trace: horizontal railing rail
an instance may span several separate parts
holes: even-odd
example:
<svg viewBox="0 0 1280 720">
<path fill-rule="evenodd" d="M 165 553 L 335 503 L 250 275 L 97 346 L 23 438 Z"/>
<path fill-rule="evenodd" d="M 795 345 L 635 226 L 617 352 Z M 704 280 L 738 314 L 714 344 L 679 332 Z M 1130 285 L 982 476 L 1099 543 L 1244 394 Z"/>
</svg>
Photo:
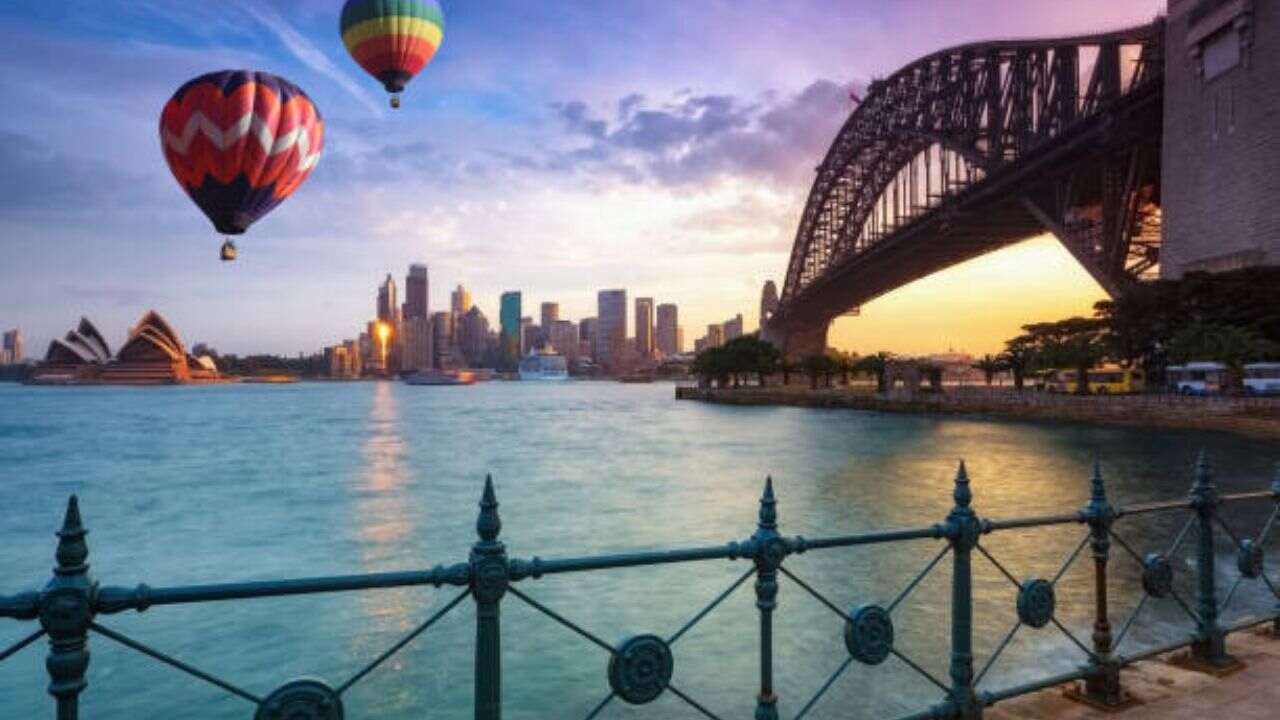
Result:
<svg viewBox="0 0 1280 720">
<path fill-rule="evenodd" d="M 49 645 L 46 663 L 57 720 L 75 720 L 86 681 L 89 636 L 94 634 L 140 653 L 252 703 L 256 720 L 271 718 L 342 718 L 343 694 L 470 597 L 476 608 L 474 715 L 478 720 L 498 720 L 502 710 L 501 606 L 508 595 L 608 653 L 606 694 L 585 717 L 591 720 L 616 700 L 642 706 L 669 692 L 699 717 L 723 717 L 673 682 L 675 644 L 753 577 L 759 641 L 759 686 L 755 694 L 756 720 L 779 719 L 782 704 L 774 684 L 773 618 L 782 577 L 831 612 L 844 629 L 840 635 L 847 655 L 812 695 L 793 705 L 792 718 L 804 718 L 853 665 L 875 666 L 891 657 L 938 690 L 938 702 L 901 719 L 979 718 L 983 708 L 1012 697 L 1071 682 L 1084 681 L 1070 693 L 1081 700 L 1114 708 L 1128 703 L 1119 670 L 1134 662 L 1189 645 L 1189 663 L 1219 669 L 1235 663 L 1225 647 L 1228 633 L 1271 621 L 1280 636 L 1280 603 L 1233 625 L 1219 620 L 1247 581 L 1261 583 L 1280 601 L 1262 553 L 1280 518 L 1280 466 L 1269 490 L 1220 495 L 1202 455 L 1188 498 L 1115 507 L 1108 501 L 1100 468 L 1095 464 L 1088 503 L 1079 510 L 1059 514 L 1003 519 L 981 518 L 972 507 L 970 480 L 961 462 L 954 483 L 953 508 L 941 522 L 918 527 L 817 538 L 781 534 L 772 479 L 766 481 L 753 534 L 721 545 L 632 553 L 556 558 L 510 558 L 500 536 L 501 524 L 493 481 L 486 477 L 476 527 L 478 539 L 466 561 L 425 570 L 172 587 L 101 587 L 89 574 L 86 534 L 76 496 L 70 497 L 58 538 L 53 578 L 41 589 L 0 598 L 0 617 L 39 622 L 39 627 L 0 652 L 1 662 L 46 637 Z M 414 586 L 458 589 L 445 604 L 350 677 L 334 685 L 312 678 L 290 681 L 263 697 L 102 624 L 102 616 L 160 606 Z M 717 560 L 747 562 L 751 566 L 670 635 L 638 634 L 616 644 L 605 641 L 518 586 L 522 581 L 554 575 Z M 887 604 L 839 605 L 785 562 L 800 553 L 929 539 L 946 542 Z M 950 660 L 946 677 L 935 676 L 895 643 L 895 612 L 948 557 L 951 562 Z M 1008 687 L 987 689 L 988 674 L 1018 634 L 1051 627 L 1080 653 L 1081 666 Z M 1035 528 L 1078 525 L 1084 530 L 1051 577 L 1018 578 L 984 540 L 999 534 Z M 991 566 L 1014 590 L 1016 619 L 975 672 L 973 561 L 976 555 Z M 1057 616 L 1057 586 L 1086 551 L 1093 562 L 1094 619 L 1087 643 Z M 1120 653 L 1137 620 L 1153 602 L 1170 601 L 1187 619 L 1191 633 L 1175 642 Z M 1187 516 L 1166 549 L 1142 553 L 1116 526 L 1123 518 L 1182 512 Z M 1113 546 L 1140 571 L 1142 595 L 1113 633 L 1108 566 Z M 1219 511 L 1225 504 L 1267 500 L 1274 505 L 1257 536 L 1242 537 Z M 1195 597 L 1185 599 L 1176 589 L 1173 556 L 1188 543 L 1195 543 Z M 1235 554 L 1234 581 L 1220 597 L 1215 539 L 1229 539 Z"/>
</svg>

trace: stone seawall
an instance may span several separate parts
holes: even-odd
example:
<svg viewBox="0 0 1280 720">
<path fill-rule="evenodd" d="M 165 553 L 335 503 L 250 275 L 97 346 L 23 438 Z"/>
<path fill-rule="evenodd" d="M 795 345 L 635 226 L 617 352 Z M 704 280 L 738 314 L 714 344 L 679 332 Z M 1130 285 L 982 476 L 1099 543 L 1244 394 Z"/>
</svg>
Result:
<svg viewBox="0 0 1280 720">
<path fill-rule="evenodd" d="M 794 385 L 781 387 L 725 389 L 682 386 L 676 388 L 676 398 L 737 405 L 780 405 L 821 408 L 842 408 L 881 412 L 900 412 L 994 416 L 1014 419 L 1062 421 L 1134 426 L 1182 428 L 1232 432 L 1267 439 L 1280 440 L 1280 398 L 1212 397 L 1183 397 L 1167 395 L 1097 396 L 1080 397 L 1027 390 L 1021 393 L 1005 389 L 969 388 L 949 388 L 939 393 L 916 393 L 913 397 L 901 392 L 879 393 L 853 388 L 830 388 L 815 390 Z"/>
</svg>

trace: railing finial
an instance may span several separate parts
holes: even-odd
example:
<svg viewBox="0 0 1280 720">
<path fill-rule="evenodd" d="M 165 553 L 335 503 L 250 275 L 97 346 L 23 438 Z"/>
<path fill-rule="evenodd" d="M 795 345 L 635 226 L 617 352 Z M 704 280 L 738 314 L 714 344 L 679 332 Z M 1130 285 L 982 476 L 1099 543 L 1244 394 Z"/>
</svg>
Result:
<svg viewBox="0 0 1280 720">
<path fill-rule="evenodd" d="M 760 502 L 758 526 L 761 530 L 777 530 L 777 504 L 772 482 L 771 476 L 767 476 L 764 490 L 761 497 Z"/>
<path fill-rule="evenodd" d="M 953 495 L 955 501 L 958 507 L 969 507 L 972 500 L 972 493 L 970 487 L 970 483 L 966 467 L 965 462 L 962 458 L 959 463 L 958 470 L 955 479 L 955 487 Z"/>
<path fill-rule="evenodd" d="M 53 571 L 60 575 L 71 575 L 85 572 L 88 568 L 86 562 L 88 555 L 88 548 L 84 538 L 88 531 L 84 528 L 78 505 L 78 497 L 73 494 L 69 497 L 61 528 L 55 533 L 59 539 L 55 555 L 57 565 Z"/>
<path fill-rule="evenodd" d="M 480 513 L 477 519 L 476 529 L 481 540 L 490 543 L 496 541 L 501 529 L 501 521 L 498 512 L 499 505 L 494 488 L 491 474 L 486 475 L 485 485 L 479 505 Z"/>
</svg>

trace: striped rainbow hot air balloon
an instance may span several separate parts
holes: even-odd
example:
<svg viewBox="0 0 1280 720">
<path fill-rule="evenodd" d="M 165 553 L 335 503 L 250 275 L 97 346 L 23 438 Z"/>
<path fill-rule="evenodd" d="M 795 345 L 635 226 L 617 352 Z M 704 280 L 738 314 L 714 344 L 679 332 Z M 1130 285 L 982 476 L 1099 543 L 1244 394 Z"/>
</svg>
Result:
<svg viewBox="0 0 1280 720">
<path fill-rule="evenodd" d="M 388 93 L 392 93 L 391 107 L 399 107 L 399 94 L 410 80 L 426 66 L 440 46 L 444 30 L 444 16 L 437 0 L 346 0 L 341 17 L 340 30 L 344 44 L 353 58 L 364 70 L 383 84 Z"/>
</svg>

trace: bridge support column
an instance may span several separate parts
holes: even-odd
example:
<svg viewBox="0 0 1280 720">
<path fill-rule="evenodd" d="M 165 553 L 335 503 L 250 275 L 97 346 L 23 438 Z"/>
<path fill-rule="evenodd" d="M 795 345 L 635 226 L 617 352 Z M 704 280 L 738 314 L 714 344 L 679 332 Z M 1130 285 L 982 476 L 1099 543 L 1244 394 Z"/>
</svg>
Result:
<svg viewBox="0 0 1280 720">
<path fill-rule="evenodd" d="M 779 319 L 775 319 L 766 324 L 761 330 L 761 338 L 779 348 L 785 358 L 792 360 L 799 360 L 809 356 L 824 353 L 827 348 L 827 333 L 830 325 L 829 321 L 810 323 L 789 322 Z"/>
</svg>

